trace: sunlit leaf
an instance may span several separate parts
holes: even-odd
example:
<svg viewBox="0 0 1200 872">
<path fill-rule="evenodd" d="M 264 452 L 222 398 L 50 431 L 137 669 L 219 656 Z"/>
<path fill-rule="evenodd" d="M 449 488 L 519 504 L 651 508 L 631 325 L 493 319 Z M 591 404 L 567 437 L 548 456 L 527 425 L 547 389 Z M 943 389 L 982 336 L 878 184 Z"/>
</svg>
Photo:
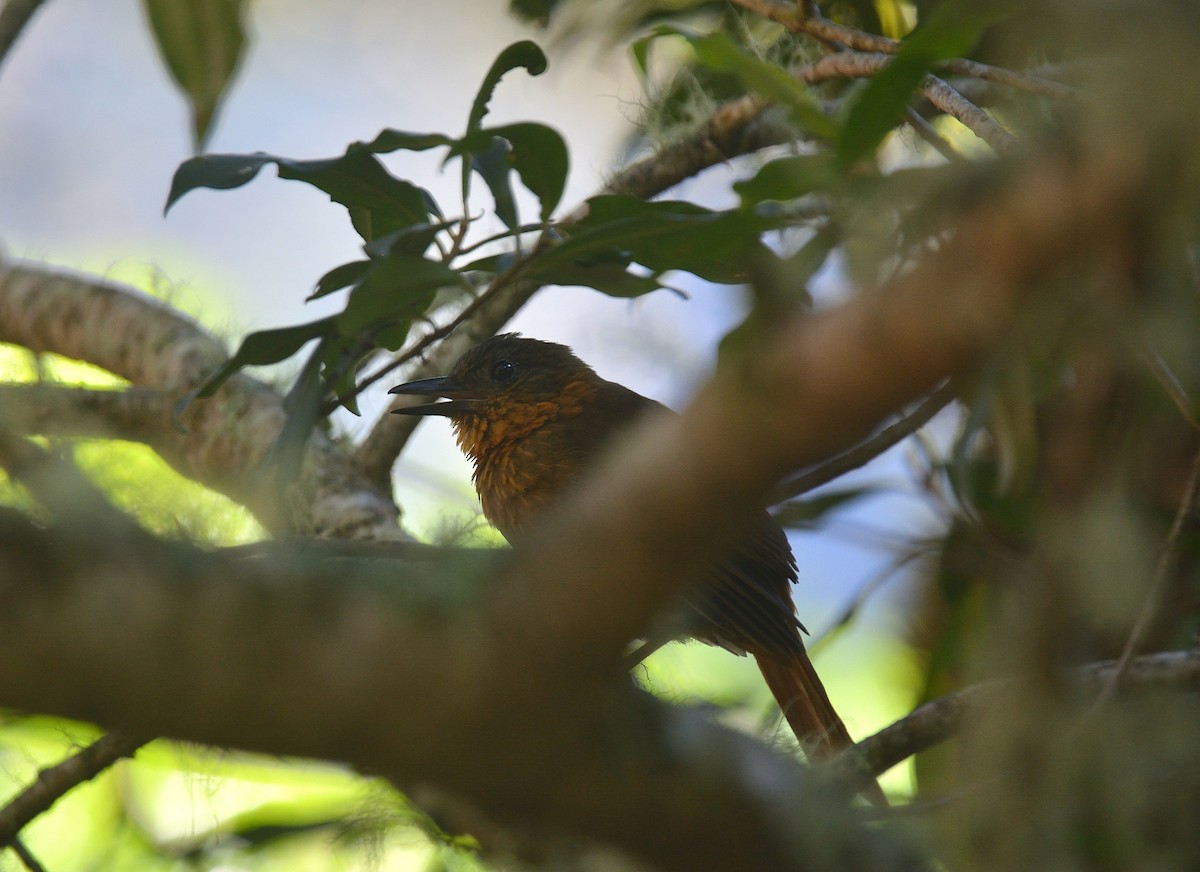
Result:
<svg viewBox="0 0 1200 872">
<path fill-rule="evenodd" d="M 187 95 L 191 104 L 194 147 L 199 152 L 208 136 L 221 100 L 242 55 L 244 40 L 242 18 L 246 0 L 143 0 L 150 26 L 161 55 L 174 80 Z"/>
</svg>

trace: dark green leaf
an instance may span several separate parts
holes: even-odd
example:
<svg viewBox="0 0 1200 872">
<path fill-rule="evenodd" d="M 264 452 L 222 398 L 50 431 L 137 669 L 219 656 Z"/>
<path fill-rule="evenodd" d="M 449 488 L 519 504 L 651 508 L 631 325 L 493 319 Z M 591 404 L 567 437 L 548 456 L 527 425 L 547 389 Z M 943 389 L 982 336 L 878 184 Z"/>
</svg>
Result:
<svg viewBox="0 0 1200 872">
<path fill-rule="evenodd" d="M 805 286 L 824 265 L 829 255 L 841 243 L 841 233 L 834 225 L 828 225 L 817 230 L 807 242 L 795 253 L 784 260 L 782 266 L 782 273 L 788 282 L 801 287 Z"/>
<path fill-rule="evenodd" d="M 509 159 L 509 144 L 499 137 L 490 137 L 488 146 L 472 152 L 470 164 L 472 169 L 482 177 L 493 196 L 495 213 L 508 228 L 513 229 L 520 225 L 519 218 L 509 178 L 511 166 Z"/>
<path fill-rule="evenodd" d="M 358 282 L 365 274 L 372 263 L 368 260 L 346 263 L 334 268 L 325 274 L 318 280 L 315 290 L 306 298 L 306 302 L 314 300 Z"/>
<path fill-rule="evenodd" d="M 772 217 L 750 210 L 715 212 L 687 202 L 669 201 L 649 203 L 638 198 L 624 195 L 605 195 L 588 200 L 589 214 L 585 219 L 570 227 L 566 240 L 543 253 L 533 268 L 548 271 L 556 270 L 563 264 L 588 264 L 602 261 L 637 262 L 659 274 L 672 270 L 683 270 L 717 283 L 739 283 L 748 280 L 750 264 L 757 258 L 770 258 L 774 255 L 760 242 L 761 233 L 781 224 Z"/>
<path fill-rule="evenodd" d="M 654 277 L 637 275 L 629 272 L 622 264 L 601 262 L 592 264 L 559 263 L 548 269 L 533 268 L 530 272 L 530 277 L 547 284 L 590 287 L 612 297 L 631 298 L 641 296 L 664 287 Z"/>
<path fill-rule="evenodd" d="M 200 187 L 222 190 L 240 187 L 253 179 L 264 164 L 276 160 L 271 155 L 256 153 L 251 155 L 223 154 L 202 155 L 185 160 L 176 170 L 164 209 L 164 214 L 187 192 Z"/>
<path fill-rule="evenodd" d="M 364 148 L 374 153 L 388 153 L 398 150 L 423 151 L 440 146 L 452 146 L 458 141 L 453 138 L 440 133 L 416 133 L 388 128 L 380 132 L 375 139 L 368 143 L 364 144 Z"/>
<path fill-rule="evenodd" d="M 241 58 L 244 42 L 242 19 L 245 0 L 143 0 L 152 31 L 163 59 L 173 78 L 191 102 L 194 147 L 199 152 L 208 136 L 222 97 Z"/>
<path fill-rule="evenodd" d="M 426 193 L 421 188 L 392 176 L 366 147 L 353 143 L 342 157 L 324 160 L 298 161 L 282 158 L 275 158 L 280 178 L 304 181 L 324 191 L 333 200 L 350 209 L 356 229 L 365 240 L 388 234 L 406 226 L 426 221 L 429 216 Z"/>
<path fill-rule="evenodd" d="M 336 319 L 338 332 L 345 337 L 357 336 L 364 329 L 394 322 L 408 321 L 424 312 L 440 288 L 461 283 L 460 274 L 444 264 L 402 251 L 397 251 L 386 257 L 373 260 L 371 268 L 351 292 L 346 308 Z"/>
<path fill-rule="evenodd" d="M 283 405 L 286 416 L 284 424 L 264 459 L 264 466 L 275 469 L 275 486 L 282 488 L 298 476 L 304 453 L 320 415 L 324 390 L 320 372 L 320 364 L 325 352 L 324 340 L 311 354 L 295 383 L 284 398 Z"/>
<path fill-rule="evenodd" d="M 524 67 L 532 77 L 544 72 L 549 64 L 541 49 L 533 41 L 524 40 L 512 44 L 505 48 L 493 63 L 484 79 L 473 103 L 469 117 L 466 131 L 468 136 L 479 130 L 495 88 L 504 75 L 518 67 Z"/>
<path fill-rule="evenodd" d="M 512 146 L 507 158 L 520 177 L 524 186 L 537 196 L 541 204 L 541 220 L 547 221 L 561 200 L 569 167 L 569 160 L 567 147 L 561 135 L 554 129 L 542 124 L 527 122 L 488 129 L 487 133 L 507 140 Z"/>
<path fill-rule="evenodd" d="M 364 245 L 364 251 L 373 256 L 385 256 L 394 251 L 403 251 L 416 255 L 423 254 L 432 243 L 437 233 L 458 223 L 453 221 L 442 221 L 435 223 L 427 222 L 404 227 L 394 232 L 372 240 Z"/>
<path fill-rule="evenodd" d="M 330 335 L 334 329 L 336 316 L 330 316 L 309 323 L 283 328 L 254 332 L 245 337 L 236 353 L 201 384 L 176 404 L 175 415 L 179 416 L 194 399 L 211 396 L 231 376 L 245 366 L 271 364 L 285 359 L 296 353 L 304 344 L 313 339 Z"/>
<path fill-rule="evenodd" d="M 818 191 L 825 191 L 836 185 L 841 178 L 835 160 L 828 154 L 815 154 L 786 157 L 771 161 L 761 167 L 752 178 L 735 182 L 733 187 L 740 197 L 743 205 L 748 206 L 769 200 L 786 201 Z"/>
<path fill-rule="evenodd" d="M 943 2 L 924 23 L 906 39 L 900 51 L 888 66 L 869 81 L 851 107 L 838 150 L 839 160 L 845 165 L 850 165 L 870 155 L 884 138 L 900 121 L 910 98 L 932 67 L 941 62 L 966 53 L 973 47 L 983 30 L 1008 14 L 1012 5 L 1008 0 L 985 0 L 972 3 Z"/>
<path fill-rule="evenodd" d="M 878 492 L 875 488 L 862 487 L 824 493 L 814 496 L 790 500 L 782 504 L 771 513 L 780 525 L 789 528 L 813 528 L 826 514 L 851 502 Z"/>
</svg>

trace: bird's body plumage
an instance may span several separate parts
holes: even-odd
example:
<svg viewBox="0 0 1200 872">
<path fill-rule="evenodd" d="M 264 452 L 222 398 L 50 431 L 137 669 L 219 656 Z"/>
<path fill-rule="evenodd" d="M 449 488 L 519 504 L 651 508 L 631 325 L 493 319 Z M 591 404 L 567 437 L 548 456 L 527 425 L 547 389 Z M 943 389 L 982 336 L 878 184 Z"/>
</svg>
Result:
<svg viewBox="0 0 1200 872">
<path fill-rule="evenodd" d="M 557 500 L 571 483 L 587 472 L 634 421 L 663 406 L 620 385 L 602 379 L 565 346 L 505 334 L 489 339 L 464 354 L 446 377 L 401 385 L 392 392 L 445 396 L 451 401 L 395 411 L 412 414 L 440 414 L 449 417 L 461 449 L 474 461 L 474 480 L 486 517 L 509 541 L 516 541 L 531 522 Z M 784 533 L 764 509 L 726 557 L 685 598 L 682 633 L 740 654 L 752 654 L 798 738 L 821 757 L 853 743 L 807 656 L 789 589 L 797 578 L 796 564 Z M 649 640 L 651 648 L 663 640 Z"/>
</svg>

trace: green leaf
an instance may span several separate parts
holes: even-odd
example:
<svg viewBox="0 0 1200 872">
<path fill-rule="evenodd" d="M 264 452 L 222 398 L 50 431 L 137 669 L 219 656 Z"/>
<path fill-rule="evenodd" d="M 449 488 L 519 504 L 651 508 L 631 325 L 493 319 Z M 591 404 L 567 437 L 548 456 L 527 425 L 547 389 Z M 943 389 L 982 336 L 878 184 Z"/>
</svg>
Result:
<svg viewBox="0 0 1200 872">
<path fill-rule="evenodd" d="M 1008 15 L 1014 4 L 1009 0 L 983 0 L 974 3 L 946 2 L 938 6 L 930 17 L 904 41 L 902 48 L 889 65 L 867 83 L 850 109 L 837 155 L 843 165 L 851 165 L 871 154 L 884 138 L 900 121 L 909 100 L 931 68 L 941 62 L 967 53 L 987 27 Z"/>
<path fill-rule="evenodd" d="M 208 137 L 222 97 L 238 65 L 244 46 L 244 36 L 242 22 L 245 0 L 143 0 L 149 22 L 162 58 L 175 81 L 188 97 L 191 104 L 194 148 L 199 151 Z"/>
<path fill-rule="evenodd" d="M 840 182 L 841 176 L 835 160 L 828 154 L 791 156 L 773 160 L 762 166 L 752 178 L 735 182 L 733 186 L 744 206 L 750 206 L 767 200 L 786 201 L 818 191 L 824 191 L 834 187 Z"/>
<path fill-rule="evenodd" d="M 629 272 L 623 265 L 617 263 L 602 262 L 593 264 L 563 263 L 554 264 L 545 269 L 533 268 L 528 275 L 545 284 L 590 287 L 612 297 L 623 298 L 634 298 L 664 288 L 655 277 L 637 275 Z"/>
<path fill-rule="evenodd" d="M 373 153 L 388 153 L 399 150 L 423 151 L 438 147 L 446 147 L 455 145 L 457 140 L 444 134 L 436 133 L 416 133 L 388 128 L 381 131 L 371 143 L 366 143 L 362 146 Z"/>
<path fill-rule="evenodd" d="M 371 267 L 351 292 L 345 310 L 336 317 L 337 330 L 343 337 L 354 337 L 366 329 L 396 322 L 410 321 L 425 311 L 440 288 L 461 283 L 460 274 L 439 261 L 433 261 L 399 249 L 386 257 L 373 260 Z"/>
<path fill-rule="evenodd" d="M 237 188 L 254 179 L 262 166 L 275 160 L 271 155 L 256 153 L 247 155 L 233 154 L 209 154 L 197 156 L 184 161 L 175 172 L 164 209 L 164 215 L 185 193 L 200 187 L 221 190 Z"/>
<path fill-rule="evenodd" d="M 363 277 L 371 265 L 371 260 L 360 260 L 346 263 L 332 269 L 325 274 L 319 279 L 313 292 L 306 298 L 306 302 L 314 300 L 356 283 Z"/>
<path fill-rule="evenodd" d="M 752 210 L 716 212 L 683 201 L 663 201 L 651 203 L 627 195 L 605 195 L 589 199 L 589 216 L 562 231 L 569 234 L 564 241 L 538 256 L 541 261 L 532 267 L 541 270 L 558 269 L 563 263 L 586 264 L 604 261 L 636 262 L 659 274 L 671 270 L 683 270 L 717 283 L 740 283 L 749 279 L 750 264 L 756 258 L 775 257 L 760 241 L 761 232 L 783 224 L 770 215 Z"/>
<path fill-rule="evenodd" d="M 276 163 L 279 178 L 303 181 L 325 192 L 331 199 L 347 208 L 356 229 L 365 240 L 391 233 L 410 225 L 425 222 L 436 205 L 427 190 L 392 176 L 366 146 L 354 142 L 341 157 L 316 160 L 298 160 L 262 153 L 246 155 L 203 155 L 184 162 L 175 172 L 164 212 L 186 193 L 196 188 L 229 189 L 238 187 L 252 180 L 265 163 Z"/>
<path fill-rule="evenodd" d="M 282 488 L 298 476 L 304 453 L 320 415 L 322 400 L 325 392 L 320 373 L 321 362 L 326 352 L 326 339 L 310 355 L 295 383 L 283 400 L 283 406 L 286 416 L 284 424 L 264 458 L 264 466 L 276 471 L 275 486 Z"/>
<path fill-rule="evenodd" d="M 328 194 L 332 200 L 349 208 L 356 231 L 367 241 L 413 224 L 425 222 L 429 216 L 428 193 L 421 188 L 392 176 L 369 150 L 357 143 L 350 145 L 342 157 L 327 160 L 297 161 L 284 158 L 274 158 L 280 177 L 307 182 Z"/>
<path fill-rule="evenodd" d="M 699 63 L 711 70 L 735 76 L 746 88 L 786 107 L 794 121 L 808 132 L 824 139 L 836 139 L 840 132 L 837 123 L 823 112 L 806 86 L 776 64 L 754 56 L 738 45 L 725 34 L 718 33 L 699 35 L 681 29 L 660 28 L 658 33 L 682 35 L 691 45 Z"/>
<path fill-rule="evenodd" d="M 568 149 L 562 136 L 553 128 L 535 122 L 524 122 L 488 129 L 487 133 L 507 140 L 512 146 L 507 158 L 520 177 L 523 185 L 539 199 L 541 206 L 540 216 L 542 221 L 547 221 L 561 200 L 569 167 Z"/>
<path fill-rule="evenodd" d="M 481 176 L 493 195 L 495 213 L 508 228 L 514 229 L 520 224 L 517 209 L 510 182 L 509 143 L 498 137 L 489 137 L 487 147 L 472 151 L 470 163 L 470 167 Z"/>
<path fill-rule="evenodd" d="M 789 500 L 780 505 L 772 514 L 775 520 L 785 528 L 813 529 L 823 517 L 832 511 L 859 499 L 877 493 L 877 488 L 861 487 L 824 493 L 814 496 Z"/>
<path fill-rule="evenodd" d="M 179 417 L 194 399 L 208 397 L 215 393 L 228 378 L 245 366 L 264 365 L 278 362 L 292 356 L 306 343 L 316 338 L 330 336 L 334 330 L 336 316 L 331 316 L 296 326 L 253 332 L 245 337 L 235 354 L 195 389 L 177 403 L 174 416 Z"/>
<path fill-rule="evenodd" d="M 479 130 L 483 119 L 487 113 L 490 100 L 498 83 L 510 71 L 519 67 L 525 68 L 532 77 L 544 73 L 548 66 L 548 62 L 544 53 L 533 41 L 523 40 L 510 45 L 503 50 L 493 63 L 484 79 L 473 103 L 468 120 L 467 136 Z"/>
</svg>

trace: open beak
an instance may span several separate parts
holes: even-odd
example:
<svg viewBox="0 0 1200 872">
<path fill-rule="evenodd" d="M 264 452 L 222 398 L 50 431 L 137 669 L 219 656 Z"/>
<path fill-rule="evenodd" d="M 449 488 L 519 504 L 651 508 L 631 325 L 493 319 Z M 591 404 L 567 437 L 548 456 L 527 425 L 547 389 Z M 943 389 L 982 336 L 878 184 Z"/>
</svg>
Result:
<svg viewBox="0 0 1200 872">
<path fill-rule="evenodd" d="M 399 408 L 390 410 L 395 414 L 422 416 L 443 416 L 450 417 L 456 414 L 469 412 L 473 410 L 478 397 L 449 381 L 444 377 L 433 377 L 402 384 L 390 389 L 388 394 L 443 397 L 448 401 L 430 403 Z"/>
</svg>

